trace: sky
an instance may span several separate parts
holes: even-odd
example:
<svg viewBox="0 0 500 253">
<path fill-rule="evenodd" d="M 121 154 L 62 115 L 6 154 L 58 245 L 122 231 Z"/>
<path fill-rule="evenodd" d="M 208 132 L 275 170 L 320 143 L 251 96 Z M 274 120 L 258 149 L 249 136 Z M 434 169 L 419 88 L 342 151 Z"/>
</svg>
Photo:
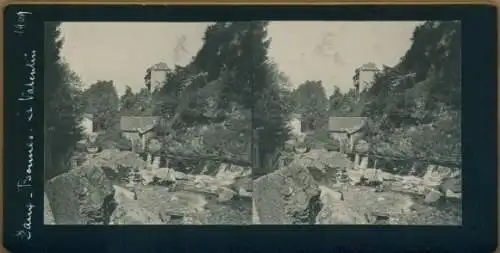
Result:
<svg viewBox="0 0 500 253">
<path fill-rule="evenodd" d="M 281 21 L 269 23 L 268 36 L 271 40 L 268 56 L 278 64 L 280 70 L 288 76 L 294 88 L 307 80 L 321 80 L 328 96 L 333 92 L 334 86 L 338 86 L 343 92 L 353 87 L 352 79 L 355 69 L 365 63 L 372 62 L 378 65 L 394 66 L 410 47 L 413 30 L 421 22 L 399 21 L 352 21 L 348 22 L 334 21 Z M 210 23 L 194 22 L 190 23 L 114 22 L 67 22 L 62 24 L 61 29 L 64 40 L 61 56 L 80 77 L 86 87 L 99 80 L 113 80 L 119 94 L 123 94 L 127 84 L 136 92 L 144 87 L 144 76 L 148 67 L 161 61 L 166 63 L 170 66 L 187 64 L 202 46 L 202 37 L 206 28 Z"/>
</svg>

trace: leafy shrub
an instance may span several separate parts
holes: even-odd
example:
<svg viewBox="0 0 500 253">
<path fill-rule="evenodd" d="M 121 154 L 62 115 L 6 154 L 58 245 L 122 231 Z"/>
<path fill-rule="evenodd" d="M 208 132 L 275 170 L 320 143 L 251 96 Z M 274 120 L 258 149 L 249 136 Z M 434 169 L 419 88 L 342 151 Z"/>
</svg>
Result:
<svg viewBox="0 0 500 253">
<path fill-rule="evenodd" d="M 132 150 L 132 145 L 131 141 L 126 138 L 122 135 L 122 133 L 117 130 L 109 130 L 107 131 L 99 134 L 96 139 L 95 144 L 96 145 L 101 149 L 110 149 L 115 148 L 121 150 Z"/>
</svg>

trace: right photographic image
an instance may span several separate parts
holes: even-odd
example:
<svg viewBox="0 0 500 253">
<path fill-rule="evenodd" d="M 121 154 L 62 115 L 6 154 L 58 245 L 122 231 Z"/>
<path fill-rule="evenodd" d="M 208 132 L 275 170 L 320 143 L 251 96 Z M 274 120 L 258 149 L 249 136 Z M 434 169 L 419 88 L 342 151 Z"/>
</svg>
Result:
<svg viewBox="0 0 500 253">
<path fill-rule="evenodd" d="M 257 36 L 240 50 L 252 50 L 253 57 L 236 71 L 252 85 L 252 138 L 251 145 L 252 179 L 252 223 L 256 225 L 414 225 L 462 226 L 461 75 L 461 23 L 457 21 L 262 21 L 253 33 L 266 36 Z"/>
</svg>

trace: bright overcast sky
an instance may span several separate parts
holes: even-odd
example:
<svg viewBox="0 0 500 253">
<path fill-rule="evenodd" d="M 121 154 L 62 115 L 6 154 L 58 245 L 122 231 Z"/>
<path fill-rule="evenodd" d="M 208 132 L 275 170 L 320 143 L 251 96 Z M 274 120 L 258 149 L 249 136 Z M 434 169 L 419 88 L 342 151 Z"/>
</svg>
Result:
<svg viewBox="0 0 500 253">
<path fill-rule="evenodd" d="M 301 22 L 284 21 L 280 22 L 271 22 L 268 29 L 268 35 L 272 40 L 269 54 L 290 79 L 295 87 L 306 80 L 321 80 L 328 94 L 331 94 L 334 84 L 345 91 L 352 87 L 352 77 L 356 68 L 370 61 L 380 65 L 394 66 L 408 49 L 411 43 L 410 39 L 417 22 L 357 22 L 317 21 Z M 145 70 L 150 66 L 161 61 L 165 62 L 170 66 L 175 64 L 186 65 L 200 48 L 202 44 L 201 38 L 208 23 L 132 23 L 104 22 L 94 23 L 73 22 L 62 24 L 64 44 L 61 54 L 71 67 L 82 79 L 86 87 L 99 80 L 113 80 L 119 93 L 123 93 L 127 84 L 136 92 L 144 86 Z"/>
</svg>

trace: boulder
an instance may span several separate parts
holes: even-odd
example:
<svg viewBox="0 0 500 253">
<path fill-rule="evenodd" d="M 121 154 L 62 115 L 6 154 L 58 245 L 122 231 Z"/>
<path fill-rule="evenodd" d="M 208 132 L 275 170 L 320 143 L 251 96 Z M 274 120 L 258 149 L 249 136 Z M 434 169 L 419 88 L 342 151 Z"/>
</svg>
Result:
<svg viewBox="0 0 500 253">
<path fill-rule="evenodd" d="M 243 188 L 239 188 L 238 192 L 238 196 L 243 197 L 250 197 L 251 199 L 252 195 L 252 192 L 249 192 L 247 191 Z"/>
<path fill-rule="evenodd" d="M 172 184 L 176 182 L 176 175 L 175 170 L 168 168 L 160 168 L 152 171 L 154 175 L 153 177 L 153 181 L 161 185 L 168 185 Z"/>
<path fill-rule="evenodd" d="M 412 197 L 407 194 L 389 191 L 379 192 L 375 192 L 373 187 L 361 186 L 357 186 L 355 187 L 346 187 L 342 190 L 344 201 L 342 201 L 351 211 L 355 212 L 357 217 L 362 216 L 369 212 L 388 213 L 390 214 L 399 213 L 403 210 L 407 209 L 413 204 Z"/>
<path fill-rule="evenodd" d="M 429 165 L 425 174 L 423 177 L 423 181 L 426 186 L 431 187 L 438 187 L 441 183 L 444 178 L 443 177 L 440 172 L 435 165 Z"/>
<path fill-rule="evenodd" d="M 325 150 L 321 149 L 314 149 L 306 154 L 300 155 L 294 159 L 293 163 L 297 163 L 304 167 L 314 167 L 325 171 L 329 169 L 338 170 L 336 169 L 345 170 L 353 168 L 353 162 L 351 161 L 345 156 L 341 153 L 337 152 L 329 152 Z"/>
<path fill-rule="evenodd" d="M 397 181 L 397 180 L 396 176 L 390 173 L 386 172 L 380 171 L 380 176 L 383 181 Z"/>
<path fill-rule="evenodd" d="M 353 162 L 346 157 L 342 154 L 338 152 L 329 152 L 323 149 L 314 149 L 309 152 L 305 154 L 299 155 L 294 157 L 290 164 L 295 164 L 298 166 L 309 169 L 314 179 L 318 182 L 327 184 L 331 183 L 335 183 L 337 179 L 336 175 L 338 171 L 347 171 L 353 167 Z"/>
<path fill-rule="evenodd" d="M 433 189 L 429 191 L 425 197 L 424 202 L 428 204 L 434 203 L 441 199 L 441 198 L 443 194 L 440 192 L 436 190 Z"/>
<path fill-rule="evenodd" d="M 154 176 L 155 176 L 154 172 L 149 170 L 140 170 L 138 173 L 138 174 L 140 177 L 143 185 L 147 185 L 151 184 L 154 180 Z"/>
<path fill-rule="evenodd" d="M 299 164 L 293 163 L 286 167 L 254 180 L 253 193 L 253 198 L 260 223 L 265 224 L 314 224 L 317 215 L 321 208 L 320 195 L 320 189 L 308 170 Z"/>
<path fill-rule="evenodd" d="M 218 197 L 218 202 L 221 203 L 229 201 L 233 199 L 236 194 L 235 192 L 229 189 L 224 187 L 219 187 L 217 191 Z"/>
<path fill-rule="evenodd" d="M 358 224 L 367 224 L 366 218 L 356 212 L 350 208 L 345 205 L 343 201 L 337 201 L 324 206 L 319 213 L 316 218 L 316 224 L 347 224 L 351 225 Z"/>
<path fill-rule="evenodd" d="M 143 207 L 152 212 L 161 215 L 163 218 L 172 216 L 181 218 L 193 214 L 204 212 L 207 202 L 203 194 L 182 191 L 180 192 L 171 192 L 164 187 L 156 187 L 149 189 L 143 189 L 137 192 L 138 198 L 137 202 Z"/>
<path fill-rule="evenodd" d="M 181 221 L 181 224 L 186 225 L 203 225 L 208 223 L 207 214 L 203 212 L 200 213 L 187 215 L 183 217 Z"/>
<path fill-rule="evenodd" d="M 44 193 L 44 225 L 54 225 L 56 224 L 55 221 L 50 205 L 48 198 L 46 193 Z"/>
<path fill-rule="evenodd" d="M 365 218 L 347 206 L 345 201 L 343 201 L 343 194 L 327 187 L 319 185 L 321 192 L 320 198 L 322 205 L 322 207 L 315 220 L 316 224 L 366 224 Z"/>
<path fill-rule="evenodd" d="M 366 184 L 371 185 L 375 185 L 380 184 L 383 182 L 383 178 L 381 175 L 381 171 L 376 169 L 365 169 L 361 179 L 362 182 L 363 180 Z"/>
<path fill-rule="evenodd" d="M 101 168 L 87 164 L 55 177 L 47 182 L 46 187 L 46 192 L 56 223 L 61 224 L 75 225 L 80 224 L 84 225 L 89 224 L 94 224 L 103 225 L 108 224 L 109 218 L 115 207 L 114 194 L 114 190 L 111 183 Z"/>
<path fill-rule="evenodd" d="M 164 223 L 159 216 L 155 214 L 140 206 L 137 201 L 132 200 L 128 199 L 120 199 L 120 201 L 112 214 L 110 218 L 110 225 L 146 225 L 144 224 L 155 225 L 162 224 Z"/>
<path fill-rule="evenodd" d="M 452 191 L 449 189 L 445 192 L 445 196 L 448 198 L 462 199 L 462 193 L 460 192 L 461 193 L 456 193 Z"/>
<path fill-rule="evenodd" d="M 341 201 L 342 199 L 342 193 L 340 192 L 335 191 L 325 186 L 320 185 L 319 187 L 321 191 L 320 198 L 321 202 L 324 204 L 326 204 L 335 201 Z"/>
<path fill-rule="evenodd" d="M 355 185 L 360 183 L 363 176 L 363 171 L 359 170 L 347 170 L 346 173 L 348 177 L 350 180 L 351 184 Z"/>
<path fill-rule="evenodd" d="M 381 225 L 385 225 L 389 224 L 390 219 L 390 215 L 389 213 L 373 212 L 367 212 L 369 213 L 365 213 L 365 217 L 368 223 L 370 224 Z"/>
<path fill-rule="evenodd" d="M 228 164 L 222 164 L 220 165 L 216 175 L 214 176 L 218 179 L 225 180 L 234 180 L 237 178 L 242 177 L 246 177 L 251 175 L 251 168 Z"/>
<path fill-rule="evenodd" d="M 175 179 L 178 180 L 187 180 L 189 179 L 188 175 L 182 172 L 176 171 L 174 170 Z"/>
<path fill-rule="evenodd" d="M 137 198 L 136 193 L 134 192 L 119 186 L 115 185 L 113 185 L 114 191 L 115 191 L 114 198 L 117 203 L 121 203 L 122 201 L 131 200 L 136 200 Z"/>
<path fill-rule="evenodd" d="M 87 160 L 84 164 L 84 166 L 96 166 L 103 169 L 109 179 L 126 179 L 131 171 L 140 171 L 147 168 L 147 163 L 141 159 L 139 155 L 133 152 L 127 151 L 121 151 L 117 149 L 107 149 L 97 154 L 91 159 Z"/>
<path fill-rule="evenodd" d="M 232 179 L 218 178 L 206 175 L 196 175 L 193 179 L 192 181 L 194 182 L 196 186 L 202 188 L 206 188 L 210 186 L 223 187 L 221 186 L 228 187 L 234 184 L 234 180 Z"/>
<path fill-rule="evenodd" d="M 251 177 L 241 177 L 243 178 L 239 178 L 235 179 L 235 181 L 233 185 L 233 188 L 238 191 L 240 191 L 242 190 L 246 192 L 252 192 L 253 183 Z"/>
<path fill-rule="evenodd" d="M 447 178 L 443 180 L 440 186 L 441 191 L 444 192 L 450 191 L 454 193 L 461 193 L 462 191 L 462 179 L 459 177 L 455 177 L 457 178 Z"/>
</svg>

